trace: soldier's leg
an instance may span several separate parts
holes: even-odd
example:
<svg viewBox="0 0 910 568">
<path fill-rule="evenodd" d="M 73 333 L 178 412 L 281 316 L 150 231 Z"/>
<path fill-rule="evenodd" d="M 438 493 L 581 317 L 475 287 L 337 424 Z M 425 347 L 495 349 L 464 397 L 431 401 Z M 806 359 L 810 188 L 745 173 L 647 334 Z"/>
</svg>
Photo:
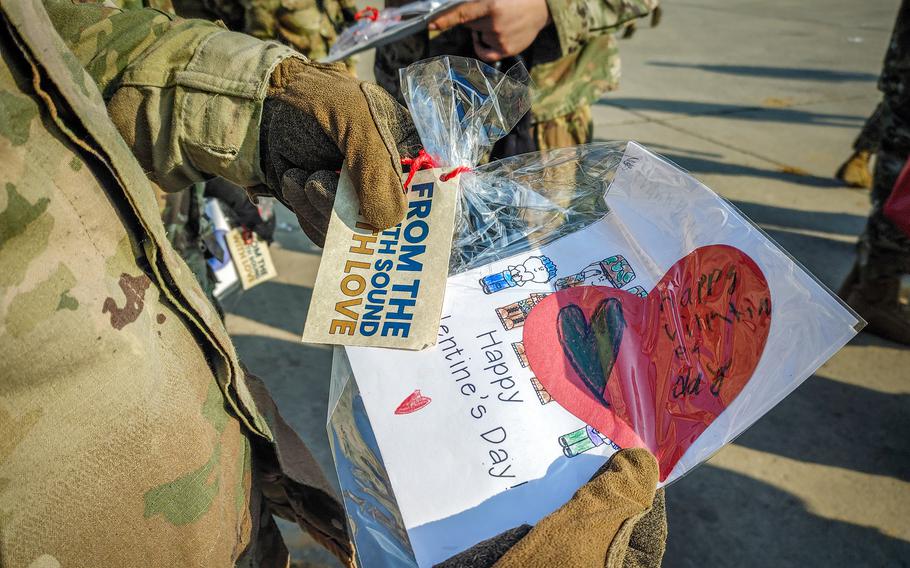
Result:
<svg viewBox="0 0 910 568">
<path fill-rule="evenodd" d="M 842 291 L 843 298 L 869 322 L 868 330 L 887 339 L 910 345 L 910 238 L 884 216 L 883 207 L 910 152 L 910 121 L 907 116 L 909 109 L 891 108 L 885 103 L 885 124 L 881 145 L 877 157 L 872 195 L 873 207 L 866 229 L 860 238 L 856 264 Z"/>
<path fill-rule="evenodd" d="M 570 114 L 547 121 L 536 123 L 534 127 L 534 133 L 538 148 L 540 151 L 589 143 L 593 137 L 593 122 L 590 105 L 584 105 L 577 108 Z"/>
<path fill-rule="evenodd" d="M 591 108 L 588 104 L 577 108 L 571 113 L 562 117 L 536 125 L 535 136 L 541 151 L 587 144 L 593 141 L 593 121 Z M 586 216 L 598 214 L 603 208 L 603 199 L 589 191 L 583 196 L 579 194 L 565 197 L 571 197 L 571 204 L 567 201 L 559 203 L 563 206 L 571 206 L 573 214 Z M 575 177 L 577 186 L 582 186 L 585 182 L 582 172 L 574 170 L 565 170 L 562 175 Z"/>
<path fill-rule="evenodd" d="M 597 215 L 596 211 L 602 208 L 603 199 L 596 199 L 590 191 L 578 191 L 584 182 L 582 173 L 573 162 L 566 162 L 558 166 L 551 166 L 548 170 L 547 175 L 551 191 L 545 193 L 547 198 L 564 211 L 555 215 L 553 211 L 527 210 L 523 213 L 523 219 L 531 224 L 554 232 L 571 218 L 577 215 Z M 531 134 L 538 150 L 545 153 L 549 151 L 581 145 L 591 142 L 593 137 L 593 123 L 590 106 L 585 105 L 575 109 L 572 113 L 551 120 L 533 123 Z M 547 232 L 541 228 L 541 233 Z"/>
</svg>

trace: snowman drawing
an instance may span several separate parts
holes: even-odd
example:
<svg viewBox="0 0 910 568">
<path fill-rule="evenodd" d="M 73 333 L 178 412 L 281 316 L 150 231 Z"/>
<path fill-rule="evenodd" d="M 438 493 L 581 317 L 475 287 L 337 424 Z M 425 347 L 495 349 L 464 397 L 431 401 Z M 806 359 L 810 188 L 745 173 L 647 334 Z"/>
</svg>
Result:
<svg viewBox="0 0 910 568">
<path fill-rule="evenodd" d="M 505 289 L 523 286 L 530 282 L 545 283 L 556 276 L 557 267 L 546 255 L 528 257 L 522 264 L 515 266 L 511 265 L 501 272 L 489 275 L 479 280 L 485 294 L 491 294 Z"/>
</svg>

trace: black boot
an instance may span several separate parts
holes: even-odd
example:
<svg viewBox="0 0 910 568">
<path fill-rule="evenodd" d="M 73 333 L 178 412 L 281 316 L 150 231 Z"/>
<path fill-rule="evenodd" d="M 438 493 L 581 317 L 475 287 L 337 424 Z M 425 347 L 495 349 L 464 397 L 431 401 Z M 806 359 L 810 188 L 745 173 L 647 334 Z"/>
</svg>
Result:
<svg viewBox="0 0 910 568">
<path fill-rule="evenodd" d="M 871 256 L 863 250 L 862 244 L 859 257 L 841 288 L 839 295 L 869 323 L 865 330 L 886 339 L 905 345 L 910 346 L 910 275 L 899 269 L 896 263 L 887 262 L 887 258 Z"/>
</svg>

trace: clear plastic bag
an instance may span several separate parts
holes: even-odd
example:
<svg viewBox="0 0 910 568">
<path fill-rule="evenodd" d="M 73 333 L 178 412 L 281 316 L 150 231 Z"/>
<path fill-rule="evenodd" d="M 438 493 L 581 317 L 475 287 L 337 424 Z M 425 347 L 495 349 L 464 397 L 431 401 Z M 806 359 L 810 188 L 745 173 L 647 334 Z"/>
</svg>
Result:
<svg viewBox="0 0 910 568">
<path fill-rule="evenodd" d="M 328 428 L 355 543 L 363 566 L 429 566 L 517 524 L 533 523 L 562 505 L 619 447 L 644 446 L 659 458 L 662 485 L 680 478 L 751 426 L 853 337 L 865 323 L 739 211 L 680 168 L 633 142 L 598 143 L 523 155 L 477 166 L 488 149 L 527 110 L 526 76 L 519 67 L 504 74 L 475 61 L 449 57 L 417 63 L 402 72 L 403 91 L 427 152 L 446 168 L 474 167 L 460 176 L 457 222 L 438 344 L 422 352 L 336 347 Z"/>
<path fill-rule="evenodd" d="M 321 61 L 329 63 L 341 60 L 363 51 L 394 42 L 413 34 L 425 28 L 431 17 L 467 0 L 423 0 L 396 7 L 385 8 L 381 10 L 370 7 L 360 11 L 357 22 L 343 31 L 331 47 L 328 56 Z"/>
<path fill-rule="evenodd" d="M 425 150 L 439 166 L 453 170 L 468 169 L 461 176 L 450 275 L 568 234 L 601 217 L 607 212 L 602 197 L 623 155 L 624 143 L 606 143 L 510 157 L 479 166 L 499 139 L 506 135 L 531 107 L 530 80 L 526 68 L 520 63 L 503 72 L 474 59 L 444 56 L 418 62 L 400 71 L 402 94 L 411 113 Z"/>
</svg>

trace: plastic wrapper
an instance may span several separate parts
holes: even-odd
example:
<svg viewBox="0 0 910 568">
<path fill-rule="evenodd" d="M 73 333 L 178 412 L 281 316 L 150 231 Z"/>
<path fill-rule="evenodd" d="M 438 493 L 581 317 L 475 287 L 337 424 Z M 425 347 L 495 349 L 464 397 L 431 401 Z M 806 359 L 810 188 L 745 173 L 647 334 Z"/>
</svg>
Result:
<svg viewBox="0 0 910 568">
<path fill-rule="evenodd" d="M 425 29 L 430 19 L 441 12 L 467 0 L 422 0 L 395 7 L 380 10 L 370 7 L 360 11 L 357 22 L 343 31 L 331 47 L 328 56 L 321 61 L 328 63 L 342 60 L 363 51 L 394 42 Z"/>
<path fill-rule="evenodd" d="M 520 67 L 501 73 L 476 61 L 447 57 L 417 63 L 401 73 L 403 90 L 426 150 L 445 168 L 474 168 L 461 174 L 454 244 L 437 346 L 420 352 L 358 348 L 335 348 L 328 429 L 352 533 L 362 566 L 430 566 L 516 525 L 535 522 L 564 503 L 614 452 L 623 447 L 647 447 L 659 460 L 662 486 L 681 478 L 752 425 L 853 337 L 865 323 L 738 210 L 677 166 L 633 142 L 599 143 L 518 156 L 478 166 L 488 149 L 528 110 L 527 77 Z"/>
</svg>

